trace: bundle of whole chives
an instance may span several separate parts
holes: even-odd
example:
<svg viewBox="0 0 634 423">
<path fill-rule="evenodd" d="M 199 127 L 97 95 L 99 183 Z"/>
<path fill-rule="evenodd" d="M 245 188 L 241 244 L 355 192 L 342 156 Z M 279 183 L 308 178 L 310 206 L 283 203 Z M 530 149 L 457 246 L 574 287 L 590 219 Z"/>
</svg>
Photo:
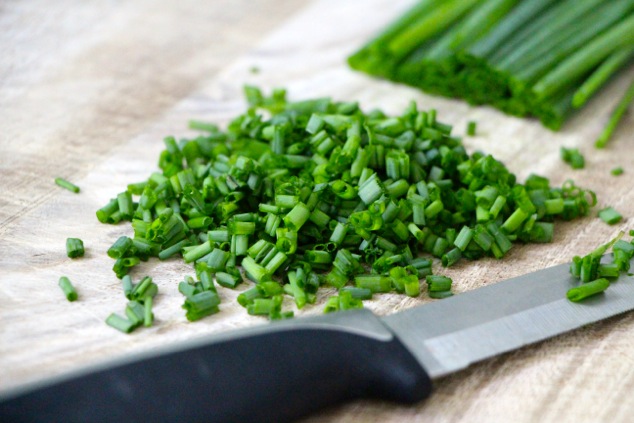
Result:
<svg viewBox="0 0 634 423">
<path fill-rule="evenodd" d="M 490 104 L 512 115 L 537 117 L 549 128 L 557 130 L 572 111 L 584 105 L 611 77 L 630 64 L 634 55 L 634 0 L 603 1 L 599 0 L 536 0 L 521 2 L 517 0 L 452 1 L 422 0 L 349 58 L 349 66 L 366 73 L 415 86 L 429 92 L 450 97 L 460 97 L 472 104 Z M 597 143 L 601 147 L 609 137 L 624 110 L 634 97 L 631 89 L 622 102 L 625 106 L 617 108 L 614 117 Z"/>
<path fill-rule="evenodd" d="M 254 87 L 245 88 L 250 104 L 248 111 L 232 120 L 226 131 L 197 123 L 207 133 L 193 139 L 166 138 L 158 171 L 142 182 L 132 185 L 96 213 L 100 222 L 114 223 L 130 218 L 134 235 L 117 239 L 108 251 L 128 299 L 142 304 L 144 309 L 134 306 L 134 328 L 152 321 L 147 303 L 158 290 L 149 277 L 134 285 L 127 271 L 150 256 L 165 259 L 179 255 L 194 266 L 198 280 L 188 277 L 179 284 L 188 321 L 218 313 L 220 300 L 213 279 L 223 288 L 235 288 L 244 280 L 240 269 L 256 285 L 241 292 L 237 301 L 251 313 L 275 319 L 290 317 L 292 313 L 282 311 L 281 295 L 292 297 L 297 309 L 316 302 L 319 287 L 326 284 L 340 291 L 327 302 L 326 311 L 355 308 L 374 293 L 397 292 L 415 297 L 421 294 L 421 278 L 428 282 L 428 295 L 438 299 L 451 295 L 449 278 L 431 277 L 433 259 L 420 257 L 423 253 L 440 259 L 444 266 L 487 256 L 501 258 L 512 248 L 512 241 L 545 242 L 552 240 L 554 219 L 584 217 L 596 203 L 595 195 L 567 181 L 562 188 L 551 187 L 547 179 L 532 174 L 523 185 L 499 160 L 480 152 L 468 155 L 460 139 L 451 135 L 452 127 L 437 120 L 436 111 L 422 111 L 412 102 L 400 116 L 389 117 L 380 111 L 364 113 L 356 103 L 344 103 L 323 99 L 287 102 L 283 90 L 275 90 L 269 98 Z M 117 317 L 109 322 L 124 331 L 130 328 Z"/>
</svg>

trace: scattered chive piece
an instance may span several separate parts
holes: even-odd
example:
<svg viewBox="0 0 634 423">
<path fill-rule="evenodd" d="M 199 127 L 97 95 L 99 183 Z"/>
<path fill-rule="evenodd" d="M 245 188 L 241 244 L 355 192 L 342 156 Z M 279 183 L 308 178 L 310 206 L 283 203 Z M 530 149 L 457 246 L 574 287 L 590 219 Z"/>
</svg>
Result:
<svg viewBox="0 0 634 423">
<path fill-rule="evenodd" d="M 135 328 L 135 324 L 129 320 L 117 314 L 113 313 L 106 318 L 106 324 L 124 333 L 128 334 L 132 332 Z"/>
<path fill-rule="evenodd" d="M 475 136 L 476 134 L 477 123 L 474 121 L 469 121 L 467 125 L 467 135 L 470 136 Z"/>
<path fill-rule="evenodd" d="M 144 318 L 143 322 L 145 327 L 149 327 L 153 325 L 154 316 L 152 312 L 153 302 L 153 297 L 149 297 L 145 299 L 144 304 Z"/>
<path fill-rule="evenodd" d="M 61 288 L 68 301 L 72 302 L 77 300 L 78 295 L 70 280 L 65 276 L 61 276 L 58 282 L 59 287 Z"/>
<path fill-rule="evenodd" d="M 611 170 L 611 174 L 615 176 L 618 176 L 624 173 L 624 172 L 623 168 L 619 166 L 619 167 L 614 168 Z"/>
<path fill-rule="evenodd" d="M 610 225 L 614 225 L 622 220 L 622 215 L 612 207 L 607 207 L 599 211 L 598 215 L 601 220 Z"/>
<path fill-rule="evenodd" d="M 560 153 L 563 161 L 568 164 L 574 169 L 581 169 L 585 167 L 585 160 L 584 156 L 580 153 L 578 149 L 574 148 L 569 148 L 561 147 Z"/>
<path fill-rule="evenodd" d="M 80 192 L 80 188 L 72 183 L 62 178 L 58 177 L 59 178 L 55 178 L 55 182 L 57 185 L 74 193 L 78 193 Z"/>
<path fill-rule="evenodd" d="M 610 283 L 606 278 L 600 278 L 593 281 L 585 283 L 579 286 L 572 288 L 568 290 L 566 296 L 570 301 L 577 302 L 582 300 L 590 296 L 595 295 L 604 291 L 609 287 Z"/>
<path fill-rule="evenodd" d="M 85 252 L 84 245 L 82 240 L 77 238 L 67 238 L 66 243 L 66 250 L 68 258 L 73 258 L 82 257 Z"/>
<path fill-rule="evenodd" d="M 595 143 L 595 148 L 604 148 L 607 144 L 621 119 L 627 110 L 629 106 L 634 100 L 634 81 L 633 81 L 615 108 L 609 119 L 607 124 Z"/>
</svg>

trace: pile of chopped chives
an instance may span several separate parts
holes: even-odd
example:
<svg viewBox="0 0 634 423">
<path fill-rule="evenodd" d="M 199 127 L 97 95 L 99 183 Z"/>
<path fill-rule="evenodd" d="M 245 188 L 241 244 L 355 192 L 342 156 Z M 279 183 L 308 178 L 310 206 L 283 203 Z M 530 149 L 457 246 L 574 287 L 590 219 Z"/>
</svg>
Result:
<svg viewBox="0 0 634 423">
<path fill-rule="evenodd" d="M 417 87 L 431 93 L 463 99 L 472 104 L 489 104 L 513 115 L 538 117 L 548 128 L 557 130 L 571 112 L 583 106 L 617 73 L 630 65 L 634 56 L 634 0 L 605 0 L 421 0 L 348 59 L 350 65 L 355 69 L 377 76 Z M 632 83 L 597 142 L 597 147 L 604 146 L 627 107 L 634 99 L 634 85 Z"/>
<path fill-rule="evenodd" d="M 583 257 L 577 256 L 574 257 L 570 267 L 570 272 L 573 277 L 581 282 L 581 285 L 571 288 L 567 293 L 567 297 L 570 301 L 576 302 L 604 291 L 610 286 L 610 279 L 614 280 L 623 272 L 628 272 L 630 268 L 630 262 L 634 255 L 634 238 L 628 242 L 621 239 L 624 233 L 620 232 L 615 238 L 597 248 L 589 254 Z M 612 247 L 612 256 L 610 260 L 602 261 L 602 257 Z M 630 236 L 634 236 L 634 231 L 630 231 Z"/>
<path fill-rule="evenodd" d="M 243 275 L 255 285 L 239 294 L 238 301 L 251 314 L 277 319 L 292 316 L 292 311 L 282 311 L 283 295 L 292 297 L 298 309 L 316 302 L 318 289 L 326 284 L 339 292 L 326 301 L 325 312 L 361 307 L 374 293 L 397 292 L 414 297 L 421 295 L 421 279 L 425 280 L 429 297 L 442 298 L 451 295 L 451 279 L 432 274 L 433 257 L 450 267 L 462 259 L 503 258 L 516 242 L 551 242 L 555 219 L 572 219 L 587 215 L 596 202 L 594 194 L 567 182 L 560 188 L 551 187 L 548 179 L 533 174 L 521 185 L 500 161 L 485 153 L 467 153 L 460 139 L 451 135 L 452 127 L 437 120 L 435 110 L 422 111 L 413 103 L 399 116 L 390 117 L 377 110 L 365 114 L 355 102 L 335 102 L 325 98 L 289 103 L 284 90 L 276 90 L 268 98 L 256 87 L 244 87 L 250 108 L 230 122 L 226 132 L 209 123 L 191 122 L 190 127 L 205 132 L 196 138 L 178 140 L 168 136 L 158 162 L 160 170 L 143 182 L 133 184 L 96 212 L 102 223 L 130 221 L 134 234 L 117 239 L 107 253 L 115 262 L 113 270 L 122 281 L 129 300 L 140 302 L 156 293 L 156 284 L 149 285 L 151 295 L 135 296 L 128 273 L 138 263 L 154 256 L 162 260 L 179 255 L 194 267 L 198 281 L 188 275 L 179 286 L 188 320 L 196 320 L 219 311 L 218 286 L 233 289 L 243 282 Z M 140 322 L 140 307 L 132 306 L 128 318 L 110 317 L 108 323 L 127 333 Z"/>
</svg>

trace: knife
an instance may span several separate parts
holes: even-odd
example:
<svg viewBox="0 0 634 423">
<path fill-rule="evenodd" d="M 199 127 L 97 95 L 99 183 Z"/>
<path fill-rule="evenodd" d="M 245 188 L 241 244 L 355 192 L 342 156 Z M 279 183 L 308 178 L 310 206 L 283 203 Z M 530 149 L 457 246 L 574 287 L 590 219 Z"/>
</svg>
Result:
<svg viewBox="0 0 634 423">
<path fill-rule="evenodd" d="M 384 317 L 377 317 L 367 310 L 341 312 L 317 317 L 293 319 L 194 340 L 88 369 L 5 394 L 0 399 L 0 421 L 25 422 L 145 421 L 270 422 L 292 421 L 328 407 L 359 398 L 378 398 L 409 404 L 419 402 L 431 394 L 433 380 L 465 368 L 474 363 L 627 311 L 634 308 L 634 277 L 624 274 L 605 292 L 575 304 L 566 299 L 566 291 L 579 283 L 569 275 L 569 264 L 562 264 Z"/>
</svg>

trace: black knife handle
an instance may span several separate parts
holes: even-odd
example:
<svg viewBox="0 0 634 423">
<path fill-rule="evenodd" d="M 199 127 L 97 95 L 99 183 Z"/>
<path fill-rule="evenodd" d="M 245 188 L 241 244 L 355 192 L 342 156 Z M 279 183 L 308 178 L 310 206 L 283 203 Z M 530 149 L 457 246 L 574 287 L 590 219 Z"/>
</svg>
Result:
<svg viewBox="0 0 634 423">
<path fill-rule="evenodd" d="M 92 371 L 0 402 L 0 421 L 84 422 L 89 421 L 145 422 L 164 421 L 211 422 L 278 422 L 291 421 L 319 410 L 357 398 L 377 398 L 406 403 L 418 402 L 431 393 L 431 382 L 425 371 L 411 354 L 371 312 L 362 311 L 341 313 L 314 319 L 298 319 L 288 324 L 269 325 L 232 334 L 211 342 L 204 341 Z"/>
</svg>

